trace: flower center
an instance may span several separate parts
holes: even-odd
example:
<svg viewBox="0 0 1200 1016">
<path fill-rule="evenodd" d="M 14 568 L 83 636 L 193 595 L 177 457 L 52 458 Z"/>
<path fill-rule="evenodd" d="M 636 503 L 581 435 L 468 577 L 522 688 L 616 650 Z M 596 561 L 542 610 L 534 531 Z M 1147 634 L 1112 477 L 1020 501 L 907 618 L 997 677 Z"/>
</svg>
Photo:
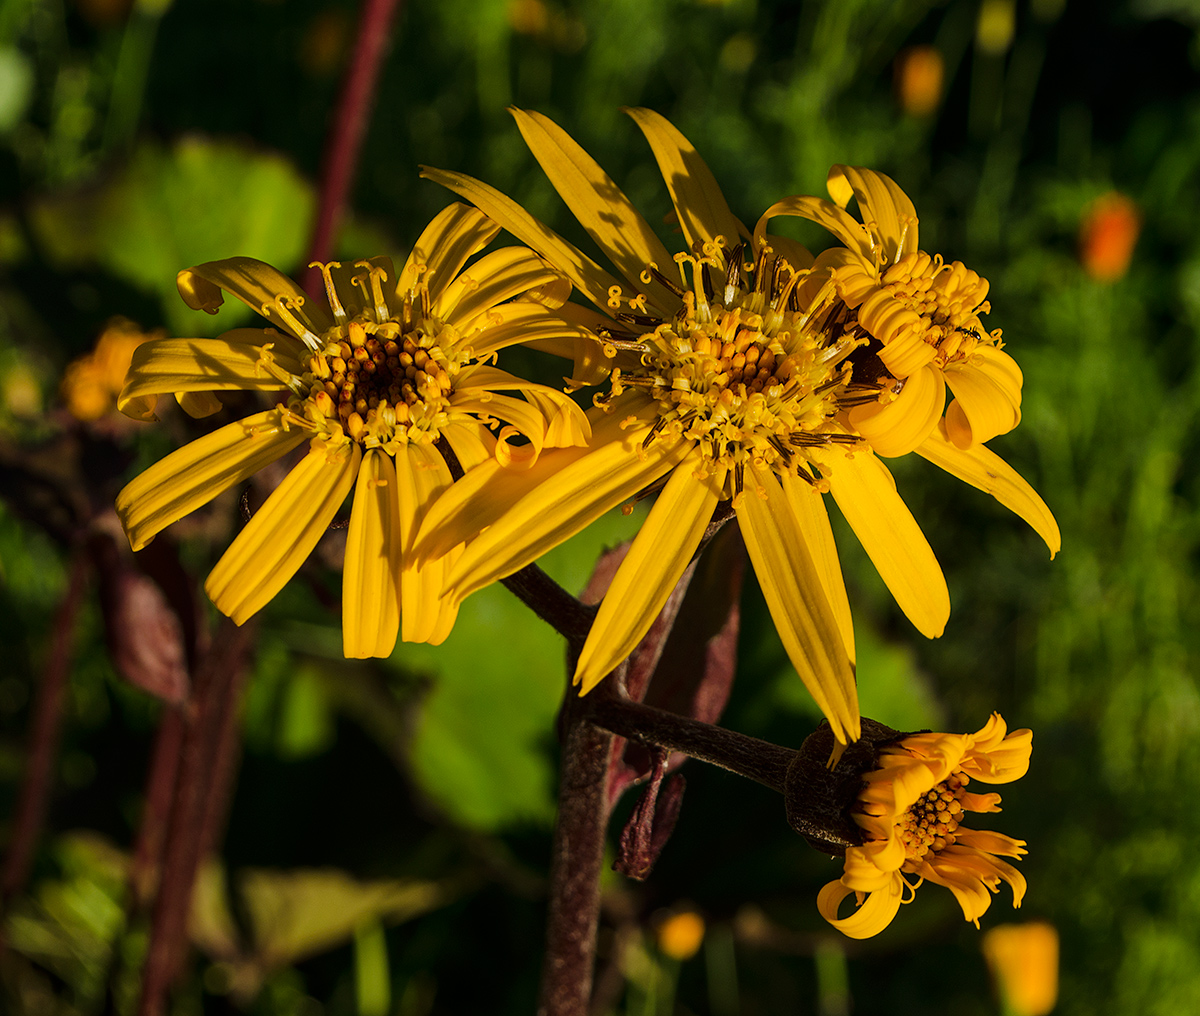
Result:
<svg viewBox="0 0 1200 1016">
<path fill-rule="evenodd" d="M 904 256 L 884 272 L 881 278 L 882 287 L 896 300 L 922 318 L 924 341 L 937 348 L 935 363 L 943 369 L 948 362 L 965 360 L 980 343 L 995 345 L 1002 337 L 999 329 L 987 333 L 979 317 L 991 310 L 986 299 L 990 283 L 960 262 L 945 264 L 940 255 L 931 256 L 923 251 L 915 251 Z"/>
<path fill-rule="evenodd" d="M 721 248 L 706 249 L 704 257 L 676 256 L 681 268 L 690 263 L 694 280 L 690 291 L 671 285 L 681 296 L 683 308 L 668 322 L 639 316 L 638 323 L 654 329 L 640 336 L 641 363 L 633 369 L 612 371 L 612 395 L 619 395 L 627 388 L 640 388 L 658 403 L 658 416 L 646 444 L 660 435 L 698 442 L 707 462 L 730 470 L 728 497 L 742 490 L 742 473 L 749 462 L 781 472 L 792 472 L 814 484 L 823 483 L 819 470 L 806 454 L 806 448 L 858 440 L 841 429 L 834 418 L 846 407 L 878 397 L 877 386 L 852 383 L 848 355 L 864 340 L 831 326 L 832 309 L 815 318 L 800 312 L 791 296 L 801 275 L 782 260 L 765 251 L 755 265 L 742 265 L 740 245 L 727 255 Z M 717 300 L 709 269 L 724 283 L 723 300 Z M 618 320 L 631 320 L 633 316 L 618 314 Z"/>
<path fill-rule="evenodd" d="M 377 266 L 361 263 L 369 272 L 350 281 L 375 298 L 351 320 L 346 316 L 326 265 L 322 266 L 337 323 L 320 337 L 323 347 L 311 356 L 301 382 L 307 394 L 298 394 L 289 404 L 291 409 L 326 431 L 339 432 L 368 448 L 408 442 L 433 443 L 449 420 L 449 400 L 455 376 L 470 357 L 457 353 L 458 334 L 429 315 L 429 296 L 422 282 L 413 287 L 394 314 L 381 293 L 387 272 Z"/>
<path fill-rule="evenodd" d="M 898 831 L 905 848 L 907 860 L 920 860 L 931 852 L 936 853 L 954 843 L 963 812 L 961 796 L 968 781 L 966 773 L 958 772 L 922 795 L 898 821 Z"/>
</svg>

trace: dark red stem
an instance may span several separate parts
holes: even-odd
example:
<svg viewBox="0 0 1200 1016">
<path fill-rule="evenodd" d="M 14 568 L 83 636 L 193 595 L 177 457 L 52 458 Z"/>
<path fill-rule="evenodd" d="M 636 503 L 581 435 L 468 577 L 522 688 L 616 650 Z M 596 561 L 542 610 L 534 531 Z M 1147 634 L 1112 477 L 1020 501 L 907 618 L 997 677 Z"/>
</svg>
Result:
<svg viewBox="0 0 1200 1016">
<path fill-rule="evenodd" d="M 152 751 L 141 819 L 134 845 L 130 880 L 132 892 L 132 911 L 143 912 L 153 899 L 160 871 L 165 840 L 178 773 L 185 728 L 183 706 L 164 706 Z"/>
<path fill-rule="evenodd" d="M 317 216 L 308 261 L 328 262 L 332 257 L 334 241 L 342 218 L 356 171 L 391 27 L 401 0 L 364 0 L 355 44 L 325 148 Z M 323 293 L 322 277 L 318 269 L 305 269 L 305 290 L 316 299 Z"/>
<path fill-rule="evenodd" d="M 224 800 L 215 806 L 210 798 L 228 792 L 228 779 L 222 780 L 214 774 L 228 712 L 236 708 L 233 701 L 241 690 L 241 677 L 252 638 L 250 625 L 240 628 L 227 618 L 222 618 L 206 655 L 200 660 L 193 682 L 193 697 L 188 711 L 157 896 L 151 923 L 150 941 L 142 976 L 142 992 L 137 1016 L 163 1016 L 169 991 L 176 980 L 186 957 L 188 915 L 196 873 L 202 857 L 206 826 L 213 808 L 224 814 Z"/>
<path fill-rule="evenodd" d="M 88 560 L 87 549 L 81 546 L 73 550 L 67 588 L 54 619 L 52 631 L 53 642 L 33 705 L 26 767 L 13 822 L 13 833 L 0 882 L 0 894 L 6 902 L 22 890 L 28 877 L 34 853 L 44 825 L 62 731 L 63 714 L 74 643 L 77 617 L 86 587 Z"/>
</svg>

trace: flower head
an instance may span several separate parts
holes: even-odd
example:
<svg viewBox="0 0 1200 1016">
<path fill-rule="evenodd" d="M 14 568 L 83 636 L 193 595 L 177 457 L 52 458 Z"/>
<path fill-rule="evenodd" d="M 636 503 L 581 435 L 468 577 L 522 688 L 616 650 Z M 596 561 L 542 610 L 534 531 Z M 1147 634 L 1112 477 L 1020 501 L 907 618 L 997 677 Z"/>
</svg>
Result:
<svg viewBox="0 0 1200 1016">
<path fill-rule="evenodd" d="M 1079 230 L 1079 249 L 1081 263 L 1089 276 L 1099 282 L 1111 283 L 1123 277 L 1128 270 L 1141 228 L 1141 215 L 1135 203 L 1126 195 L 1114 191 L 1102 195 L 1089 204 L 1084 213 Z"/>
<path fill-rule="evenodd" d="M 1059 936 L 1054 926 L 1044 921 L 1035 921 L 1023 924 L 1000 925 L 989 929 L 983 936 L 982 945 L 985 958 L 1006 1009 L 1013 1016 L 1047 1016 L 1055 1007 L 1058 991 Z"/>
<path fill-rule="evenodd" d="M 138 348 L 119 404 L 126 414 L 150 420 L 159 393 L 174 392 L 195 416 L 220 409 L 214 390 L 278 391 L 282 403 L 196 440 L 147 470 L 120 493 L 116 506 L 135 550 L 145 545 L 158 531 L 307 441 L 310 449 L 254 515 L 209 575 L 205 589 L 218 607 L 240 624 L 269 601 L 300 567 L 353 487 L 343 586 L 343 634 L 347 656 L 388 655 L 399 632 L 406 641 L 441 641 L 451 629 L 457 606 L 440 598 L 447 558 L 417 564 L 411 552 L 417 530 L 428 507 L 452 484 L 448 455 L 465 469 L 493 457 L 518 470 L 532 465 L 543 448 L 586 443 L 588 420 L 564 393 L 524 381 L 489 364 L 499 349 L 526 339 L 569 337 L 579 331 L 550 315 L 547 305 L 562 302 L 567 288 L 560 275 L 527 248 L 503 248 L 463 266 L 499 232 L 481 212 L 452 204 L 425 229 L 398 278 L 389 258 L 321 265 L 330 311 L 312 305 L 291 281 L 266 264 L 245 257 L 212 262 L 179 273 L 179 290 L 190 306 L 214 312 L 228 291 L 269 319 L 273 329 L 235 329 L 216 339 L 162 339 Z"/>
<path fill-rule="evenodd" d="M 784 647 L 842 743 L 859 736 L 850 612 L 822 494 L 830 491 L 909 618 L 929 637 L 943 632 L 950 601 L 938 563 L 883 464 L 844 422 L 847 411 L 880 398 L 878 383 L 860 380 L 852 368 L 853 352 L 866 340 L 846 330 L 850 316 L 825 304 L 809 308 L 799 295 L 813 261 L 805 249 L 783 237 L 751 236 L 730 210 L 711 173 L 690 143 L 664 117 L 641 109 L 628 111 L 650 142 L 673 202 L 686 248 L 672 255 L 608 175 L 558 126 L 540 114 L 513 111 L 526 141 L 561 196 L 621 274 L 615 277 L 489 186 L 460 174 L 428 169 L 424 173 L 466 197 L 563 271 L 600 312 L 568 304 L 558 312 L 593 330 L 604 353 L 577 356 L 577 380 L 596 381 L 608 372 L 612 389 L 595 400 L 592 449 L 557 451 L 517 478 L 495 463 L 477 469 L 430 513 L 421 541 L 427 553 L 441 553 L 479 532 L 449 575 L 450 594 L 459 598 L 523 566 L 606 511 L 647 489 L 662 489 L 606 596 L 579 659 L 575 678 L 586 692 L 626 657 L 648 629 L 697 549 L 719 501 L 732 506 Z"/>
<path fill-rule="evenodd" d="M 146 340 L 163 337 L 162 331 L 146 335 L 134 322 L 118 317 L 108 322 L 92 351 L 73 360 L 65 370 L 60 388 L 61 393 L 68 410 L 76 419 L 87 422 L 100 419 L 116 409 L 118 395 L 121 390 L 135 350 Z"/>
<path fill-rule="evenodd" d="M 988 281 L 960 262 L 949 263 L 920 249 L 918 220 L 912 201 L 890 177 L 866 169 L 835 165 L 828 176 L 831 201 L 810 197 L 789 197 L 767 209 L 755 229 L 755 239 L 765 237 L 768 220 L 777 215 L 801 216 L 824 226 L 845 244 L 818 255 L 801 299 L 840 315 L 848 332 L 866 340 L 853 356 L 857 381 L 875 381 L 879 394 L 850 408 L 846 421 L 880 456 L 895 457 L 914 451 L 968 483 L 986 491 L 1022 517 L 1041 535 L 1054 555 L 1062 544 L 1056 521 L 1037 493 L 1004 461 L 984 446 L 988 440 L 1011 430 L 1020 422 L 1023 375 L 1015 360 L 1004 349 L 1000 329 L 988 331 L 982 319 L 990 310 Z M 857 200 L 861 222 L 845 209 L 852 197 Z M 954 396 L 946 407 L 946 387 Z"/>
<path fill-rule="evenodd" d="M 918 733 L 907 736 L 880 749 L 875 768 L 866 774 L 850 815 L 862 832 L 863 844 L 846 848 L 843 877 L 824 886 L 818 897 L 818 908 L 823 917 L 849 937 L 864 938 L 878 934 L 893 920 L 901 903 L 910 901 L 924 880 L 950 888 L 967 919 L 977 924 L 1002 880 L 1012 887 L 1014 906 L 1019 907 L 1026 888 L 1025 878 L 1001 857 L 1019 858 L 1025 854 L 1025 842 L 998 833 L 966 827 L 967 813 L 998 813 L 1001 796 L 995 793 L 977 794 L 966 789 L 973 779 L 996 785 L 1020 779 L 1028 770 L 1033 734 L 1028 730 L 1008 731 L 1004 720 L 997 713 L 975 734 Z M 851 893 L 857 894 L 858 910 L 844 918 L 838 918 L 839 905 Z"/>
</svg>

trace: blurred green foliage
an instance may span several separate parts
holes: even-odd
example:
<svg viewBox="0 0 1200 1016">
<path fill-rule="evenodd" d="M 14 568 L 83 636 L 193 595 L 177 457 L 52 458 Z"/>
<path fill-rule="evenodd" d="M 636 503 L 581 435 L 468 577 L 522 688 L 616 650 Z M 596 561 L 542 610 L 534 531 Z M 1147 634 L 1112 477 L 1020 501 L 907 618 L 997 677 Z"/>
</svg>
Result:
<svg viewBox="0 0 1200 1016">
<path fill-rule="evenodd" d="M 1036 733 L 1033 776 L 1007 790 L 999 828 L 1029 840 L 1027 913 L 1053 921 L 1063 937 L 1061 1013 L 1178 1014 L 1200 1006 L 1200 823 L 1185 803 L 1200 794 L 1200 467 L 1200 14 L 1184 0 L 1019 0 L 1008 45 L 978 46 L 978 0 L 441 0 L 408 0 L 384 74 L 341 247 L 348 254 L 401 253 L 448 196 L 416 176 L 419 163 L 469 172 L 508 192 L 572 239 L 587 245 L 503 113 L 507 103 L 540 109 L 569 129 L 656 224 L 670 208 L 646 144 L 618 107 L 648 104 L 671 118 L 702 152 L 743 220 L 788 193 L 820 193 L 830 163 L 866 164 L 892 175 L 916 201 L 924 248 L 964 262 L 992 280 L 992 317 L 1025 372 L 1024 422 L 995 447 L 1036 485 L 1061 522 L 1064 551 L 1050 564 L 1034 534 L 989 500 L 918 461 L 896 463 L 899 485 L 945 566 L 955 608 L 945 637 L 926 644 L 897 612 L 853 540 L 841 540 L 858 627 L 863 711 L 893 725 L 976 729 L 993 708 Z M 243 715 L 244 757 L 223 857 L 232 891 L 201 883 L 226 951 L 211 936 L 176 1004 L 181 1014 L 240 1006 L 260 1015 L 529 1013 L 536 990 L 562 654 L 559 641 L 500 588 L 472 597 L 444 647 L 401 646 L 390 661 L 354 666 L 341 659 L 336 613 L 323 606 L 337 574 L 315 561 L 267 611 Z M 0 0 L 0 437 L 29 447 L 65 426 L 55 393 L 62 370 L 117 313 L 182 334 L 213 334 L 239 313 L 192 314 L 173 295 L 175 272 L 202 259 L 252 253 L 296 273 L 304 252 L 322 147 L 359 6 L 351 0 Z M 947 894 L 930 886 L 879 939 L 857 945 L 834 939 L 815 912 L 814 893 L 838 868 L 794 839 L 769 792 L 691 762 L 681 822 L 649 883 L 608 880 L 601 961 L 624 941 L 629 959 L 612 995 L 613 1013 L 776 1014 L 860 1011 L 996 1013 L 977 939 Z M 135 828 L 156 707 L 114 675 L 94 609 L 83 620 L 48 836 L 28 891 L 6 914 L 5 1002 L 16 1012 L 95 1014 L 115 956 L 136 967 L 145 929 L 125 927 L 122 868 Z M 0 506 L 0 843 L 6 839 L 34 686 L 49 648 L 51 615 L 65 582 L 65 552 L 34 522 Z M 746 590 L 738 683 L 724 723 L 756 736 L 797 744 L 816 716 L 785 659 L 756 589 Z M 1134 199 L 1143 220 L 1130 271 L 1111 284 L 1089 278 L 1076 253 L 1080 224 L 1092 199 L 1114 188 Z M 312 889 L 317 877 L 358 902 L 319 900 L 305 942 L 264 947 L 254 915 Z M 941 100 L 929 116 L 903 112 L 894 85 L 904 52 L 912 45 L 935 46 L 945 66 Z M 653 915 L 687 899 L 710 924 L 704 949 L 675 966 L 656 953 Z M 546 563 L 570 588 L 581 588 L 595 554 L 637 524 L 614 515 Z M 181 419 L 113 437 L 143 463 L 196 426 Z M 399 909 L 362 901 L 374 886 L 427 887 Z M 201 575 L 218 548 L 195 528 L 184 557 Z M 97 484 L 96 506 L 111 498 L 119 476 Z M 1012 919 L 1002 896 L 984 924 Z"/>
</svg>

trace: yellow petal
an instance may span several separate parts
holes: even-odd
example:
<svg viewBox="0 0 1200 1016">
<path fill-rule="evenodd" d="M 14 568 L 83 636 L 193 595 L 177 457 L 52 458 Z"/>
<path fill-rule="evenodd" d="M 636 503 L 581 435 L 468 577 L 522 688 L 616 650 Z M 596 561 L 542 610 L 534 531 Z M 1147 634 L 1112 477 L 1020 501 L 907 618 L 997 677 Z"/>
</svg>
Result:
<svg viewBox="0 0 1200 1016">
<path fill-rule="evenodd" d="M 465 473 L 493 457 L 496 442 L 494 435 L 483 425 L 475 422 L 454 423 L 442 428 L 441 433 L 448 441 L 461 469 Z"/>
<path fill-rule="evenodd" d="M 500 303 L 558 279 L 560 275 L 532 251 L 523 247 L 506 247 L 488 254 L 472 264 L 447 286 L 438 300 L 433 305 L 433 316 L 445 320 L 466 335 L 474 326 L 485 323 L 477 320 Z"/>
<path fill-rule="evenodd" d="M 849 422 L 871 445 L 876 454 L 885 457 L 895 457 L 907 454 L 916 449 L 938 425 L 945 402 L 945 383 L 941 371 L 931 365 L 925 365 L 907 378 L 898 397 L 885 405 L 874 403 L 856 406 L 849 413 Z"/>
<path fill-rule="evenodd" d="M 764 238 L 765 242 L 796 271 L 812 268 L 815 259 L 810 251 L 797 241 L 790 238 L 771 234 L 767 234 Z"/>
<path fill-rule="evenodd" d="M 633 428 L 622 438 L 601 445 L 557 471 L 549 482 L 540 482 L 536 467 L 519 474 L 507 469 L 497 485 L 503 495 L 512 496 L 506 487 L 525 488 L 522 496 L 470 544 L 448 578 L 454 597 L 461 600 L 474 591 L 524 567 L 675 467 L 691 448 L 687 442 L 656 440 L 642 453 L 639 446 L 647 431 L 645 427 Z M 538 466 L 552 455 L 570 456 L 576 449 L 564 449 L 541 457 Z M 470 519 L 459 520 L 460 531 L 472 529 Z M 533 483 L 513 484 L 513 478 L 532 477 Z"/>
<path fill-rule="evenodd" d="M 532 382 L 526 381 L 504 371 L 485 365 L 479 365 L 465 369 L 457 378 L 455 394 L 451 399 L 452 405 L 458 406 L 457 397 L 481 398 L 485 393 L 500 390 L 518 390 L 541 415 L 544 423 L 544 443 L 551 447 L 587 444 L 591 437 L 590 423 L 584 411 L 566 393 Z M 501 418 L 520 426 L 517 420 L 502 413 L 495 413 Z M 484 413 L 491 412 L 484 406 Z"/>
<path fill-rule="evenodd" d="M 751 468 L 743 495 L 735 502 L 738 521 L 752 563 L 767 604 L 787 654 L 813 698 L 830 723 L 835 738 L 842 744 L 859 739 L 860 720 L 854 674 L 837 618 L 825 594 L 823 581 L 786 496 L 772 472 Z M 767 496 L 761 497 L 755 485 Z"/>
<path fill-rule="evenodd" d="M 269 602 L 292 577 L 326 531 L 354 483 L 361 456 L 358 444 L 348 442 L 336 448 L 318 438 L 307 456 L 296 465 L 233 541 L 208 577 L 204 588 L 216 607 L 240 625 Z"/>
<path fill-rule="evenodd" d="M 168 392 L 231 390 L 280 390 L 288 387 L 285 377 L 296 377 L 304 368 L 289 356 L 276 357 L 274 351 L 248 345 L 230 343 L 222 339 L 162 339 L 145 342 L 135 350 L 125 385 L 118 399 L 118 409 L 135 419 L 155 420 L 153 412 L 158 395 Z"/>
<path fill-rule="evenodd" d="M 822 495 L 809 484 L 790 474 L 781 477 L 781 482 L 804 542 L 810 552 L 827 599 L 837 620 L 846 653 L 852 665 L 856 660 L 852 616 L 836 546 Z"/>
<path fill-rule="evenodd" d="M 816 197 L 792 196 L 775 203 L 766 210 L 756 225 L 754 235 L 756 249 L 760 249 L 766 239 L 766 227 L 770 219 L 778 215 L 797 216 L 814 222 L 828 230 L 865 263 L 875 268 L 875 259 L 868 236 L 860 223 L 845 210 L 830 202 Z"/>
<path fill-rule="evenodd" d="M 426 227 L 414 245 L 395 287 L 396 294 L 402 298 L 421 280 L 427 287 L 431 300 L 436 300 L 472 256 L 488 244 L 500 232 L 500 227 L 478 209 L 456 202 L 443 209 Z"/>
<path fill-rule="evenodd" d="M 981 444 L 976 443 L 967 449 L 961 449 L 949 440 L 944 425 L 940 425 L 918 449 L 917 453 L 953 475 L 992 496 L 1027 522 L 1045 541 L 1053 558 L 1061 546 L 1061 534 L 1054 516 L 1035 490 L 1004 460 Z"/>
<path fill-rule="evenodd" d="M 401 638 L 407 642 L 428 642 L 437 630 L 442 616 L 441 599 L 445 576 L 445 561 L 441 557 L 418 562 L 413 550 L 419 529 L 428 510 L 453 483 L 449 470 L 439 452 L 430 444 L 410 444 L 401 446 L 396 455 L 399 500 L 399 531 L 401 546 L 401 568 L 399 589 L 401 614 Z"/>
<path fill-rule="evenodd" d="M 545 435 L 545 419 L 535 406 L 523 400 L 486 392 L 480 397 L 470 397 L 456 391 L 451 398 L 451 406 L 457 411 L 470 413 L 483 418 L 495 418 L 512 424 L 518 433 L 528 439 L 532 457 L 525 465 L 531 465 L 541 453 Z M 503 433 L 496 450 L 501 457 L 511 450 L 506 445 L 506 439 Z"/>
<path fill-rule="evenodd" d="M 563 355 L 573 358 L 575 342 L 596 342 L 595 336 L 584 327 L 565 321 L 563 317 L 541 305 L 525 302 L 510 302 L 494 308 L 488 316 L 486 326 L 471 336 L 469 344 L 476 357 L 483 357 L 517 343 L 530 344 L 556 340 L 562 342 Z M 546 348 L 540 344 L 534 348 Z"/>
<path fill-rule="evenodd" d="M 818 894 L 817 906 L 822 917 L 848 937 L 858 939 L 869 938 L 883 931 L 896 916 L 905 894 L 905 880 L 899 872 L 895 872 L 887 887 L 870 894 L 860 907 L 849 917 L 842 919 L 837 918 L 839 906 L 844 899 L 854 891 L 838 881 L 829 882 Z"/>
<path fill-rule="evenodd" d="M 642 108 L 624 108 L 625 112 L 635 121 L 649 142 L 673 202 L 689 249 L 697 242 L 712 242 L 723 236 L 726 250 L 733 249 L 748 232 L 731 211 L 722 192 L 709 168 L 689 141 L 665 118 L 653 110 Z"/>
<path fill-rule="evenodd" d="M 720 497 L 727 471 L 720 469 L 699 480 L 694 473 L 704 464 L 700 449 L 696 448 L 675 468 L 630 547 L 603 600 L 578 661 L 574 677 L 584 695 L 633 651 L 655 620 L 692 558 Z"/>
<path fill-rule="evenodd" d="M 649 225 L 607 173 L 559 126 L 543 114 L 510 108 L 524 139 L 553 185 L 580 223 L 625 277 L 635 292 L 645 292 L 652 311 L 666 317 L 678 307 L 678 298 L 659 285 L 649 286 L 641 281 L 641 274 L 651 262 L 665 273 L 674 267 L 673 258 Z"/>
<path fill-rule="evenodd" d="M 956 399 L 947 410 L 948 435 L 959 448 L 967 448 L 973 443 L 984 443 L 1015 428 L 1019 424 L 1023 378 L 1019 366 L 1007 353 L 989 346 L 980 346 L 965 362 L 948 365 L 945 379 Z"/>
<path fill-rule="evenodd" d="M 839 507 L 902 610 L 922 634 L 932 638 L 942 635 L 950 612 L 949 595 L 941 569 L 922 531 L 896 490 L 894 480 L 886 467 L 873 453 L 858 451 L 850 455 L 833 451 L 815 450 L 824 471 L 828 467 L 831 490 Z"/>
<path fill-rule="evenodd" d="M 902 256 L 918 249 L 918 222 L 915 208 L 905 192 L 888 176 L 865 168 L 834 165 L 826 181 L 830 194 L 844 208 L 848 201 L 848 188 L 852 190 L 858 201 L 859 209 L 863 222 L 869 224 L 881 241 L 882 251 L 888 264 L 893 264 Z"/>
<path fill-rule="evenodd" d="M 194 441 L 156 463 L 128 484 L 116 498 L 116 508 L 134 551 L 140 550 L 161 530 L 206 503 L 231 486 L 244 480 L 311 437 L 309 432 L 300 428 L 283 429 L 278 411 L 270 410 L 228 425 Z"/>
<path fill-rule="evenodd" d="M 300 287 L 272 266 L 256 259 L 247 257 L 234 257 L 206 263 L 182 271 L 177 274 L 177 288 L 188 307 L 215 314 L 223 302 L 222 289 L 241 300 L 256 312 L 266 317 L 279 329 L 298 338 L 304 339 L 304 330 L 318 334 L 333 324 L 326 311 L 309 299 Z"/>
<path fill-rule="evenodd" d="M 394 648 L 399 628 L 399 605 L 397 595 L 400 556 L 398 487 L 395 467 L 389 455 L 378 449 L 370 449 L 365 452 L 359 469 L 346 544 L 342 594 L 344 655 L 348 658 L 388 657 Z"/>
<path fill-rule="evenodd" d="M 501 226 L 523 243 L 539 253 L 571 280 L 575 287 L 598 307 L 606 307 L 610 288 L 620 286 L 618 280 L 573 246 L 526 212 L 518 203 L 488 185 L 463 174 L 422 166 L 420 175 L 444 186 L 474 203 Z"/>
<path fill-rule="evenodd" d="M 223 403 L 212 393 L 208 391 L 185 391 L 173 393 L 182 410 L 194 419 L 202 419 L 214 414 L 223 408 Z"/>
</svg>

